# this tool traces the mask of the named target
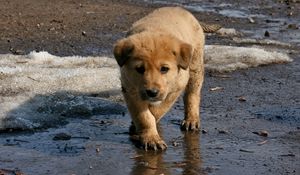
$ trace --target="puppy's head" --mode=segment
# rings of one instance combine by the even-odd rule
[[[114,48],[114,55],[122,71],[122,78],[126,82],[125,86],[129,86],[134,87],[135,91],[138,92],[141,99],[147,101],[151,104],[160,104],[175,87],[178,80],[178,76],[180,69],[188,69],[192,53],[192,47],[189,45],[171,36],[144,32],[144,33],[137,34],[121,40],[117,42]]]

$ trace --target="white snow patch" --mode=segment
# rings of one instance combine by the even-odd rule
[[[268,51],[261,48],[234,47],[234,46],[211,45],[207,45],[205,48],[205,67],[207,70],[221,72],[228,72],[233,71],[239,69],[245,69],[251,67],[256,67],[262,65],[291,62],[292,60],[288,55],[284,53],[274,52]]]
[[[34,128],[45,124],[39,124],[48,121],[52,121],[59,118],[59,114],[54,115],[50,115],[51,111],[46,111],[50,113],[45,115],[45,110],[37,111],[45,105],[52,107],[60,103],[57,99],[54,104],[49,104],[49,100],[56,98],[71,104],[64,103],[63,108],[69,108],[78,96],[86,96],[90,94],[100,94],[118,101],[121,95],[115,92],[120,91],[119,69],[114,59],[106,57],[82,57],[78,56],[66,57],[60,57],[52,55],[47,52],[32,52],[28,55],[12,55],[10,54],[0,55],[0,129],[11,128],[27,129]],[[81,109],[93,111],[98,106],[93,104],[92,108],[87,107],[94,100],[85,98],[85,107],[81,107]],[[100,97],[93,97],[101,103]],[[58,92],[62,92],[69,95],[58,94]],[[77,94],[71,99],[72,94]],[[81,103],[77,99],[76,104]]]
[[[292,45],[288,43],[281,42],[281,41],[266,39],[261,39],[245,38],[240,38],[234,37],[233,40],[234,41],[237,43],[242,44],[249,44],[266,45],[273,45],[287,47],[291,47]]]
[[[235,30],[237,29],[231,28],[223,28],[219,29],[219,30],[214,33],[216,33],[222,36],[234,36],[243,35],[239,32]]]
[[[113,59],[106,57],[93,57],[89,56],[85,57],[79,56],[74,56],[60,57],[52,55],[47,52],[43,51],[44,52],[37,52],[33,51],[26,57],[30,60],[30,64],[36,64],[40,65],[47,64],[51,65],[51,67],[61,67],[65,68],[72,67],[87,67],[91,68],[102,67],[116,67],[117,69],[117,65],[115,63],[114,59]]]
[[[119,112],[124,111],[125,108],[110,101],[102,100],[107,97],[111,100],[121,100],[119,73],[119,69],[116,62],[113,58],[103,57],[84,57],[78,56],[60,57],[52,55],[47,52],[36,52],[34,51],[27,55],[16,55],[6,54],[0,55],[0,130],[9,128],[20,129],[30,129],[50,126],[54,123],[59,123],[65,116],[80,115],[87,116],[101,114],[112,111]],[[205,47],[205,51],[206,69],[213,71],[231,71],[242,68],[254,67],[261,65],[287,62],[292,61],[286,54],[274,52],[269,52],[262,49],[239,47],[210,45]]]

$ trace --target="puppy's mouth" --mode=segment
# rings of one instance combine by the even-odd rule
[[[150,105],[155,106],[159,105],[163,102],[160,100],[148,100]]]

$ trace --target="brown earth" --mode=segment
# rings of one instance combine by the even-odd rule
[[[166,152],[158,153],[150,152],[146,153],[134,147],[128,138],[129,115],[114,115],[94,116],[88,119],[70,119],[69,124],[41,131],[25,132],[5,132],[0,134],[0,174],[16,174],[20,172],[28,174],[173,174],[300,174],[300,71],[299,42],[292,40],[299,37],[300,5],[299,1],[278,1],[274,0],[260,1],[236,1],[230,0],[225,2],[239,9],[250,6],[256,3],[259,8],[252,8],[250,12],[265,15],[265,18],[256,18],[254,23],[249,22],[249,18],[230,17],[210,12],[193,12],[199,20],[212,23],[216,23],[242,31],[249,31],[242,37],[258,37],[277,40],[289,43],[291,47],[272,45],[264,45],[264,47],[288,52],[295,61],[289,64],[268,66],[224,74],[218,74],[207,72],[203,92],[201,109],[203,134],[201,134],[180,132],[178,124],[183,114],[183,105],[180,100],[161,122],[161,131],[169,147]],[[140,18],[155,8],[164,5],[149,2],[116,0],[112,1],[98,0],[79,1],[75,0],[22,0],[2,0],[0,7],[0,53],[26,54],[33,50],[39,51],[44,50],[56,55],[112,55],[111,51],[114,42],[123,36],[131,23]],[[240,44],[233,41],[231,37],[224,37],[216,35],[207,36],[207,44],[241,45],[252,46],[248,43]],[[52,140],[59,133],[68,133],[71,137]],[[213,1],[207,0],[200,2],[220,4],[224,1],[217,0]],[[224,87],[219,91],[209,91],[215,87]],[[268,133],[259,135],[260,130]],[[196,1],[184,1],[188,4]],[[217,10],[222,10],[223,6],[219,6]],[[267,30],[270,36],[264,36]],[[283,19],[278,23],[277,19]]]
[[[115,40],[123,36],[124,32],[132,22],[149,12],[152,9],[132,4],[124,3],[124,1],[108,1],[100,0],[96,1],[56,0],[52,1],[26,0],[22,1],[14,0],[5,0],[1,2],[0,10],[1,12],[1,26],[0,30],[1,36],[0,53],[27,53],[33,50],[39,51],[44,50],[48,51],[53,54],[60,55],[95,55],[105,53],[109,53]]]

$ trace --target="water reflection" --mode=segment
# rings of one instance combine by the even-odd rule
[[[186,161],[186,166],[185,166],[182,174],[191,175],[203,175],[205,174],[202,169],[202,162],[200,150],[200,133],[185,133],[184,136],[183,148],[184,150],[184,158]]]
[[[152,151],[144,152],[143,153],[140,149],[138,152],[137,150],[137,155],[135,159],[135,165],[132,170],[131,175],[150,175],[163,174],[165,175],[170,174],[166,165],[163,160],[163,154],[165,153],[159,152],[156,153]]]
[[[131,175],[155,175],[159,174],[168,175],[178,174],[189,175],[202,175],[207,174],[202,171],[202,161],[200,151],[200,133],[183,133],[183,136],[175,139],[174,142],[176,146],[172,146],[172,144],[168,143],[169,147],[166,151],[162,152],[158,152],[150,151],[146,152],[142,150],[136,149],[136,155],[132,158],[136,161],[132,170]],[[168,158],[168,160],[165,159]]]

